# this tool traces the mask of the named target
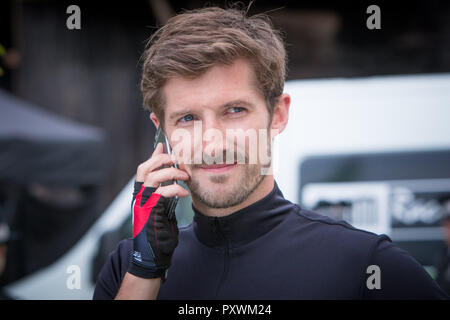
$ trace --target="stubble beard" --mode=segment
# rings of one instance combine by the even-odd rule
[[[191,192],[191,195],[194,201],[198,201],[211,208],[221,209],[228,208],[238,205],[245,201],[257,188],[263,180],[265,176],[261,174],[261,165],[252,165],[240,164],[239,167],[243,168],[243,173],[238,180],[231,181],[231,177],[224,174],[220,175],[215,175],[208,178],[210,183],[229,186],[227,192],[216,191],[210,189],[205,186],[202,186],[200,181],[193,176],[187,184]],[[236,170],[237,168],[232,169]]]
[[[256,164],[249,164],[249,156],[248,152],[238,151],[234,155],[234,159],[239,159],[238,156],[244,155],[245,159],[244,164],[237,164],[237,167],[231,170],[236,170],[240,167],[243,172],[237,179],[232,180],[232,176],[225,174],[212,175],[208,178],[210,183],[225,186],[229,185],[228,192],[221,192],[220,187],[218,190],[212,190],[201,184],[201,180],[197,179],[195,174],[192,175],[190,180],[186,182],[191,194],[193,200],[202,203],[209,208],[222,209],[228,208],[239,205],[247,199],[258,187],[266,176],[262,172],[263,167],[260,163]],[[270,143],[271,139],[268,136],[267,143],[269,157],[271,157],[272,152]],[[199,165],[192,165],[192,169],[202,170]],[[222,159],[226,159],[225,155]]]

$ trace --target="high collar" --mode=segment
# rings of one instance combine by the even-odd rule
[[[285,217],[295,205],[285,199],[275,182],[274,187],[270,193],[261,199],[248,206],[226,216],[220,217],[213,217],[204,215],[193,206],[192,207],[194,211],[193,226],[194,232],[200,242],[210,247],[227,247],[232,248],[240,246],[250,242],[256,239],[269,231],[282,222]]]

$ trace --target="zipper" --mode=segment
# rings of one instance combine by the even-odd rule
[[[220,225],[219,219],[215,216],[215,224],[216,230],[220,233],[223,238],[225,242],[224,257],[224,267],[223,272],[220,279],[219,284],[216,291],[216,297],[217,297],[227,277],[229,269],[229,244],[228,240],[223,231]]]

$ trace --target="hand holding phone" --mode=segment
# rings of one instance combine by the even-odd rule
[[[163,152],[169,154],[167,155],[172,155],[172,150],[169,142],[167,137],[162,130],[160,125],[155,133],[154,146],[155,150],[160,142],[163,146]],[[168,203],[167,213],[169,220],[173,218],[175,214],[175,210],[180,196],[176,195],[170,198],[169,205]],[[161,183],[162,186],[166,186],[172,184],[178,184],[175,178],[174,180],[165,181]],[[174,168],[179,169],[177,164],[175,162],[173,165]],[[163,164],[163,168],[170,167]]]
[[[153,153],[149,159],[138,166],[136,174],[136,182],[143,182],[145,186],[158,188],[155,192],[167,198],[179,197],[185,197],[189,195],[188,191],[176,182],[176,180],[187,181],[190,177],[186,171],[179,169],[171,154],[171,150],[170,145],[166,137],[162,131],[159,128],[155,134],[154,149]]]
[[[165,138],[160,136],[155,139],[155,149],[150,159],[139,165],[136,175],[136,179],[132,201],[133,227],[133,252],[129,266],[128,272],[138,277],[147,278],[166,278],[172,255],[178,243],[178,229],[176,217],[174,212],[178,197],[185,197],[189,192],[174,181],[179,180],[186,180],[190,178],[186,172],[176,167],[171,155],[164,153],[164,144],[160,143],[159,139],[163,138],[170,153],[170,146]]]

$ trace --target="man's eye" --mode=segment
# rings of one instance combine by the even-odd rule
[[[179,119],[179,122],[186,122],[194,120],[194,116],[190,114],[186,115]]]
[[[231,107],[233,108],[229,108],[228,111],[230,113],[238,113],[244,111],[245,109],[241,107]]]

